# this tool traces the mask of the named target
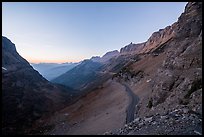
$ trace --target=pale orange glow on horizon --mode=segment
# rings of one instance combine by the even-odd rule
[[[75,63],[75,62],[79,62],[82,60],[62,60],[64,59],[60,60],[52,60],[38,59],[25,59],[30,63],[65,63],[69,62],[70,64],[70,62]]]
[[[89,59],[90,57],[77,56],[73,58],[69,58],[63,57],[59,58],[61,57],[51,57],[47,59],[46,57],[31,57],[30,55],[20,54],[21,56],[22,57],[30,63],[37,63],[35,64],[40,63],[60,63],[58,64],[63,63],[77,63],[86,59]]]

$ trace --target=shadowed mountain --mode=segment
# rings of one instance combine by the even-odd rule
[[[2,96],[2,105],[3,103],[2,112],[2,121],[3,119],[2,130],[3,134],[23,134],[28,133],[30,128],[31,128],[34,121],[38,119],[44,115],[48,115],[62,108],[71,102],[72,99],[75,95],[72,89],[55,85],[49,82],[30,66],[28,62],[20,56],[17,52],[14,44],[7,38],[2,36]]]
[[[52,80],[53,83],[57,83],[71,87],[78,90],[88,90],[87,87],[87,86],[95,88],[94,86],[95,85],[98,85],[95,83],[100,83],[106,79],[111,77],[112,76],[105,75],[102,71],[107,69],[103,67],[108,63],[109,63],[110,59],[115,58],[119,55],[119,52],[116,50],[113,51],[107,52],[106,54],[101,57],[97,56],[90,58],[92,59],[87,59],[81,62],[81,64],[80,64],[69,71],[68,71],[60,76]],[[92,83],[94,84],[93,86],[92,84]],[[88,85],[90,85],[91,83],[91,86]]]
[[[108,64],[112,58],[116,58],[119,54],[120,53],[116,50],[113,51],[107,52],[106,54],[101,57],[97,56],[92,57],[91,59],[87,59],[81,62],[81,64],[80,64],[69,71],[56,78],[52,80],[53,83],[57,83],[71,87],[75,89],[83,91],[87,91],[95,88],[106,80],[112,76],[108,73],[106,73],[106,64]]]
[[[52,82],[57,83],[71,87],[79,90],[83,88],[83,86],[84,86],[97,78],[97,72],[100,71],[102,64],[98,62],[94,62],[91,60],[85,60],[81,62],[82,63],[78,65],[72,69],[58,77],[53,80],[52,81]]]

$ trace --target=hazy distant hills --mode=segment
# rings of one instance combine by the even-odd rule
[[[31,63],[31,64],[35,70],[36,70],[44,77],[48,80],[54,82],[59,83],[64,85],[68,85],[72,87],[75,87],[75,85],[73,85],[73,83],[78,83],[78,82],[74,82],[73,76],[69,77],[61,76],[63,74],[68,76],[67,74],[75,73],[77,73],[73,70],[69,72],[68,71],[70,70],[81,63],[82,62],[77,63],[64,63],[60,64],[56,63],[37,63],[39,64]],[[94,65],[98,64],[102,64],[100,65],[107,63],[111,58],[116,57],[119,55],[119,52],[116,50],[108,52],[106,54],[101,57],[99,56],[95,56],[90,59],[90,60],[91,61],[85,60],[83,62],[85,65],[87,62],[87,66],[96,66]],[[86,69],[82,71],[80,72],[78,72],[78,74],[83,73],[84,73],[83,71],[88,71],[89,69],[88,67],[86,67]],[[94,77],[92,74],[94,73],[90,73],[90,74],[86,74],[86,76],[84,74],[82,75],[86,77],[89,75],[91,76],[89,77]],[[85,82],[85,83],[82,82],[82,83],[79,82],[79,84],[84,84],[86,83],[85,80],[81,80]],[[91,70],[93,72],[93,68],[91,67],[90,68],[90,72]],[[68,82],[69,80],[70,78],[70,81],[73,81],[72,83]],[[89,63],[92,62],[94,63],[92,65]],[[85,66],[83,65],[79,66],[81,67]],[[81,77],[78,77],[78,79],[81,79]],[[91,82],[87,79],[88,81],[86,82]],[[64,74],[65,72],[66,74]]]
[[[92,59],[87,59],[81,62],[82,63],[78,65],[69,71],[52,80],[53,83],[58,83],[64,85],[65,85],[74,89],[81,90],[91,83],[93,83],[97,81],[102,79],[101,74],[101,72],[104,68],[105,64],[107,64],[110,59],[118,56],[119,54],[120,53],[116,50],[108,52],[106,54],[101,57],[97,56],[90,58]]]
[[[96,79],[97,71],[99,71],[102,64],[98,62],[94,62],[91,60],[85,60],[80,63],[82,64],[77,65],[77,66],[70,70],[58,77],[52,80],[51,82],[57,83],[71,87],[75,89],[79,89],[79,90],[86,84]]]
[[[56,63],[41,63],[35,64],[37,63],[31,63],[31,67],[32,65],[35,70],[36,70],[44,77],[48,80],[50,80],[48,81],[52,80],[57,77],[73,68],[79,64],[80,63],[60,63],[62,64]]]

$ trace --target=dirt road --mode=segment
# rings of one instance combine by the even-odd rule
[[[124,87],[125,85],[125,87],[130,99],[130,102],[126,111],[127,114],[126,119],[126,123],[129,123],[133,121],[134,119],[135,107],[139,101],[139,97],[136,95],[134,93],[126,84],[122,84]]]

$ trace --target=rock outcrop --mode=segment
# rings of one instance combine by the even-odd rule
[[[143,48],[145,46],[145,42],[143,43],[135,44],[131,42],[131,43],[120,49],[120,53],[123,54],[129,54],[133,53],[136,54],[140,52]]]
[[[107,52],[106,54],[101,57],[101,62],[105,62],[114,57],[118,56],[119,54],[118,50],[114,50],[114,51]]]
[[[119,53],[117,50],[113,50],[113,51],[108,52],[101,57],[99,56],[93,56],[90,60],[94,61],[95,62],[99,62],[105,64],[103,63],[107,63],[107,60],[108,62],[111,58],[116,57],[120,54]]]
[[[94,62],[100,62],[100,58],[101,60],[100,56],[94,56],[89,59],[92,60]]]
[[[174,35],[175,24],[171,25],[173,26],[168,26],[165,28],[153,33],[149,39],[145,42],[137,44],[130,43],[130,44],[120,49],[120,53],[123,54],[136,54],[147,53],[163,44],[169,40],[174,37],[175,33]]]
[[[202,114],[201,106],[202,104],[202,99],[198,97],[196,101],[192,96],[194,94],[199,94],[202,96],[202,48],[202,17],[201,15],[202,11],[202,7],[201,3],[188,3],[185,9],[185,12],[181,15],[179,19],[176,23],[175,31],[175,35],[174,39],[170,40],[167,45],[169,47],[164,51],[168,57],[163,60],[162,66],[158,68],[154,78],[152,80],[152,92],[149,96],[149,100],[151,97],[154,110],[149,110],[148,114],[153,113],[157,111],[164,112],[168,110],[160,111],[164,108],[169,108],[169,109],[174,107],[178,104],[183,104],[188,105],[192,109],[197,111],[195,112]],[[190,102],[194,100],[198,103],[194,108]],[[138,111],[142,114],[143,112]]]
[[[137,118],[133,121],[125,126],[125,127],[112,132],[106,132],[103,134],[108,135],[202,135],[202,127],[201,129],[202,123],[202,118],[193,112],[183,106],[184,107],[178,108],[173,109],[175,110],[169,110],[169,112],[165,114],[161,115],[162,114],[157,114],[149,117]]]

